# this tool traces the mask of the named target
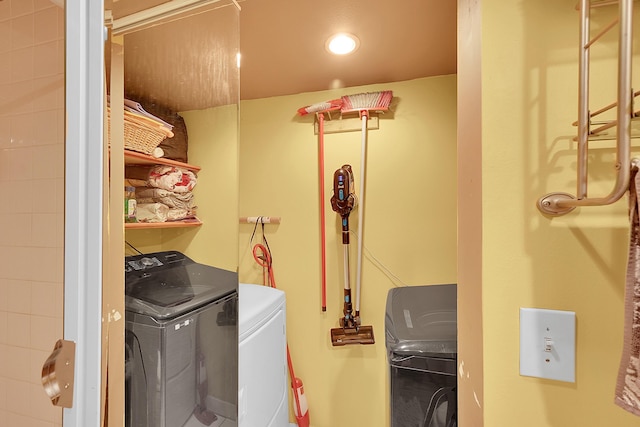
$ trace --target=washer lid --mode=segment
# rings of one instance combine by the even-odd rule
[[[260,285],[239,283],[239,332],[240,340],[245,333],[251,333],[258,328],[269,319],[276,312],[281,309],[285,310],[285,293],[278,289]]]
[[[386,346],[389,353],[393,353],[397,355],[418,356],[456,357],[457,351],[457,297],[455,284],[415,286],[390,289],[387,299],[385,322],[386,336]]]
[[[125,257],[125,302],[126,310],[150,316],[158,320],[172,318],[233,293],[237,287],[237,273],[197,263],[179,252],[169,251],[129,257]]]

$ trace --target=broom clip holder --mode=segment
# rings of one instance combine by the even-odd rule
[[[348,117],[338,116],[340,118],[324,120],[323,127],[324,125],[324,134],[328,134],[348,132],[362,131],[362,120],[357,116]],[[368,116],[367,125],[367,130],[379,130],[379,118],[377,113],[369,112]],[[319,126],[318,119],[316,116],[314,124],[314,134],[319,135]],[[328,118],[331,118],[330,113]]]

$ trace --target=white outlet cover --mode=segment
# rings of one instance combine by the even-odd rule
[[[575,312],[529,308],[520,308],[520,375],[570,382],[575,382],[575,362],[576,324]]]

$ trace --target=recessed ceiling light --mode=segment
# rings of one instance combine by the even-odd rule
[[[325,44],[326,49],[330,52],[337,55],[345,55],[351,53],[356,50],[359,46],[359,39],[355,36],[351,34],[344,33],[340,33],[334,35],[329,38]]]

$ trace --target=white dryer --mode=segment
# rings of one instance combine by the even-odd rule
[[[238,378],[238,427],[288,427],[289,410],[288,405],[288,372],[286,354],[286,308],[284,292],[274,288],[258,285],[240,283],[239,288],[239,333]]]

